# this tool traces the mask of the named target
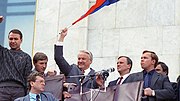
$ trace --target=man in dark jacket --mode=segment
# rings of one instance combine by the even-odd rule
[[[26,92],[27,86],[27,76],[31,73],[32,65],[31,57],[26,53],[22,51],[20,47],[22,42],[22,36],[23,38],[21,31],[18,30],[18,29],[14,29],[10,31],[8,36],[10,49],[5,48],[0,45],[0,100],[3,101],[14,101],[14,99],[25,95],[27,91]]]
[[[14,101],[60,101],[54,97],[51,93],[45,92],[44,93],[45,84],[44,75],[42,73],[38,72],[34,72],[30,74],[28,78],[28,80],[29,90],[30,90],[29,94],[23,97],[18,98]]]
[[[110,82],[108,86],[112,86],[120,84],[118,85],[120,85],[124,83],[126,79],[129,75],[130,72],[132,68],[132,64],[133,64],[131,59],[129,57],[125,56],[120,56],[117,61],[117,70],[119,73],[120,77],[119,78],[115,80]]]
[[[130,74],[128,78],[127,77],[126,82],[144,81],[144,87],[143,94],[142,101],[165,101],[169,99],[171,99],[175,97],[175,92],[169,80],[168,76],[160,74],[155,71],[155,66],[156,66],[158,61],[158,57],[154,52],[145,50],[147,51],[144,51],[141,57],[141,66],[143,69],[143,71],[138,73]]]
[[[70,77],[66,78],[66,82],[70,83],[74,83],[78,85],[79,86],[81,86],[81,82],[82,82],[82,86],[88,88],[98,88],[101,83],[100,79],[96,80],[95,76],[91,79],[90,80],[91,76],[90,75],[93,75],[95,74],[95,70],[94,70],[91,68],[90,67],[91,64],[93,59],[93,56],[91,52],[87,50],[83,50],[79,51],[78,56],[77,66],[76,64],[69,65],[69,64],[65,59],[63,56],[63,43],[64,39],[67,34],[67,28],[66,28],[64,29],[63,29],[58,40],[58,41],[55,46],[55,59],[56,63],[59,67],[60,71],[64,74],[66,75],[64,76],[68,76]],[[83,76],[84,75],[87,77],[83,78],[82,80],[82,77],[72,77],[75,76]],[[88,77],[85,75],[89,75]]]

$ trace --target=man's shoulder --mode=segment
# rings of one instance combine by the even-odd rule
[[[78,72],[79,73],[81,71],[79,67],[75,64],[71,64],[73,65],[70,65],[71,69],[71,72]]]
[[[70,66],[75,67],[79,67],[75,64],[71,64]]]
[[[153,75],[156,75],[153,77],[158,77],[160,79],[167,79],[168,77],[168,79],[170,78],[166,75],[164,75],[160,73],[158,73],[155,71]]]
[[[21,50],[20,52],[19,50],[19,55],[27,59],[31,59],[31,56],[27,53]]]
[[[50,99],[56,99],[52,93],[48,92],[42,92],[41,95],[43,100],[43,95],[46,99],[46,97]]]
[[[133,73],[128,76],[124,82],[126,83],[131,82],[142,81],[143,79],[143,73],[141,72],[136,72],[138,73]]]
[[[95,71],[93,68],[90,68],[90,70]]]
[[[109,85],[116,83],[118,79],[114,80],[113,80],[109,82]]]
[[[31,56],[29,54],[24,51],[21,50],[22,54],[26,55],[27,56]]]
[[[42,92],[41,94],[48,96],[53,96],[52,93],[48,92]]]
[[[142,74],[144,72],[140,71],[142,72],[138,72],[129,74],[129,76],[134,76]]]
[[[1,45],[0,46],[0,50],[3,51],[1,50],[8,51],[9,51],[9,49],[4,47]]]
[[[30,95],[27,95],[23,97],[20,97],[14,100],[15,101],[25,101],[26,97],[28,100],[28,96]]]

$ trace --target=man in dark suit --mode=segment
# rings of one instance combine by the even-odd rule
[[[42,73],[38,72],[32,72],[28,77],[28,83],[30,91],[29,94],[24,97],[21,97],[14,100],[17,101],[60,101],[54,97],[51,93],[45,92],[44,93],[45,84],[44,75]]]
[[[163,62],[158,62],[156,67],[155,68],[156,72],[157,72],[163,75],[167,75],[168,77],[169,71],[169,67]],[[171,84],[173,88],[175,91],[176,98],[167,100],[170,101],[177,101],[177,83],[175,82],[171,82]]]
[[[118,56],[117,65],[117,70],[119,73],[120,77],[117,79],[108,83],[110,84],[107,86],[115,86],[115,85],[124,83],[124,82],[129,75],[130,72],[132,67],[132,61],[129,57],[125,56],[120,56],[119,58]]]
[[[163,101],[174,98],[175,96],[175,91],[174,91],[170,82],[168,76],[160,74],[155,71],[155,65],[156,67],[158,60],[158,56],[154,53],[156,52],[149,51],[145,50],[147,51],[144,51],[141,57],[141,66],[144,70],[142,72],[134,73],[135,74],[130,74],[128,78],[126,80],[126,84],[127,82],[144,81],[144,87],[142,101]]]
[[[97,88],[103,83],[103,79],[102,81],[99,77],[92,76],[95,74],[95,70],[94,70],[91,68],[90,67],[91,64],[93,59],[93,56],[91,52],[87,50],[83,50],[79,51],[78,56],[77,66],[76,64],[74,64],[70,65],[65,59],[63,56],[63,43],[64,39],[67,34],[67,28],[63,29],[58,40],[58,41],[55,46],[55,59],[56,63],[59,67],[60,70],[66,77],[67,75],[66,82],[70,83],[74,83],[80,86],[88,88]],[[82,76],[84,75],[86,76],[85,78],[79,76],[81,76]],[[78,76],[80,77],[76,77],[74,76]],[[90,75],[88,76],[86,75]]]

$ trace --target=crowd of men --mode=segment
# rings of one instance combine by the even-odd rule
[[[45,81],[44,77],[53,76],[57,75],[56,71],[45,73],[46,68],[47,66],[48,58],[45,53],[39,52],[36,53],[33,58],[34,70],[33,69],[31,57],[27,53],[23,52],[21,48],[21,44],[23,40],[23,36],[20,30],[14,29],[9,32],[8,36],[10,49],[8,49],[0,45],[0,101],[58,101],[58,99],[54,97],[51,93],[44,92],[45,85]],[[147,96],[142,98],[142,101],[180,101],[179,96],[180,89],[179,79],[177,79],[177,82],[170,82],[168,75],[169,67],[164,63],[159,61],[158,57],[155,52],[147,50],[142,52],[141,61],[141,66],[143,70],[139,72],[130,74],[130,72],[133,66],[132,60],[127,56],[119,56],[117,60],[117,70],[119,73],[119,78],[113,81],[110,81],[108,87],[118,85],[140,81],[144,81],[143,90],[142,96]],[[57,42],[54,46],[54,56],[55,61],[59,68],[62,73],[67,77],[65,81],[64,86],[66,88],[70,84],[74,84],[75,86],[79,86],[87,88],[91,88],[96,89],[104,86],[104,78],[102,74],[98,74],[91,66],[93,60],[93,56],[91,52],[87,50],[80,50],[77,56],[77,64],[69,64],[66,60],[63,55],[63,43],[65,36],[66,38],[69,29],[65,28],[61,32]],[[63,92],[63,100],[71,97],[71,94],[65,88]],[[0,16],[0,24],[3,20],[3,16]],[[74,77],[78,75],[80,77]]]

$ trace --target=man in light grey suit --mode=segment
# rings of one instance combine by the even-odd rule
[[[141,57],[141,66],[144,70],[141,72],[136,73],[132,74],[131,73],[127,79],[126,78],[126,83],[131,82],[140,81],[144,81],[144,87],[142,101],[163,101],[174,98],[175,92],[173,89],[168,77],[168,76],[160,74],[155,71],[155,67],[156,67],[158,60],[158,56],[154,53],[156,52],[149,51],[145,50],[147,51],[144,51]]]
[[[60,101],[54,97],[51,93],[45,92],[44,91],[45,86],[45,82],[43,74],[38,72],[33,72],[29,75],[28,80],[28,82],[30,91],[29,94],[24,97],[21,97],[14,100],[17,101]]]

